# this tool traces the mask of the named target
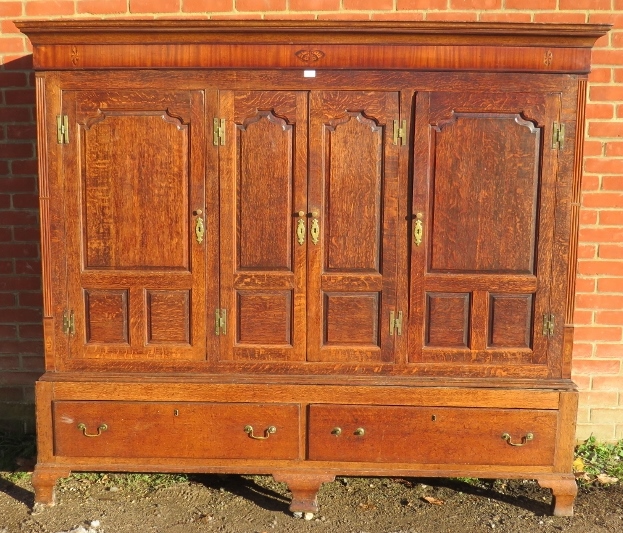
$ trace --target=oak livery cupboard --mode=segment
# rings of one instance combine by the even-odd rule
[[[343,22],[85,21],[20,21],[18,25],[32,40],[36,74],[44,297],[46,369],[36,388],[39,456],[33,480],[37,503],[52,503],[54,482],[74,470],[266,473],[289,484],[294,512],[315,512],[317,488],[337,475],[460,476],[534,478],[553,491],[554,514],[571,515],[576,488],[571,469],[578,392],[570,378],[573,304],[586,83],[592,44],[609,26],[587,25]]]

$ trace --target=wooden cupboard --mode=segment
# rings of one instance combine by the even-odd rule
[[[267,473],[289,484],[293,512],[315,512],[317,488],[337,475],[404,475],[534,478],[553,491],[553,513],[571,515],[577,489],[571,469],[578,392],[570,378],[573,305],[586,81],[592,43],[610,28],[605,25],[578,25],[267,21],[80,21],[20,21],[19,28],[31,38],[36,72],[44,293],[46,372],[37,384],[39,458],[33,479],[38,503],[52,503],[54,482],[74,470]]]

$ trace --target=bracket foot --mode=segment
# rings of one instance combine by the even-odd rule
[[[577,484],[573,475],[564,475],[558,478],[546,478],[537,480],[541,487],[551,489],[552,495],[552,512],[554,516],[573,516],[573,506],[578,490]]]
[[[313,514],[318,512],[317,493],[320,487],[323,483],[335,480],[335,475],[323,474],[281,473],[280,473],[272,475],[275,481],[286,483],[292,495],[292,500],[289,508],[297,517],[299,512],[301,517],[310,520],[313,518]],[[311,514],[311,517],[307,517]]]

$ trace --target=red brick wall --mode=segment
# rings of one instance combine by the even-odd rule
[[[0,419],[18,426],[30,425],[33,382],[42,370],[40,270],[37,218],[33,76],[30,70],[29,45],[16,30],[11,20],[32,17],[199,17],[208,18],[434,20],[600,23],[615,23],[614,31],[599,41],[593,55],[594,70],[590,77],[588,104],[575,321],[577,326],[573,375],[581,390],[578,438],[586,438],[591,432],[604,441],[623,437],[623,222],[623,0],[89,0],[0,0],[0,415]]]

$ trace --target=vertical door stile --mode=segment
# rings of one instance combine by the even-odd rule
[[[213,240],[214,235],[206,234],[206,229],[208,217],[208,207],[206,195],[206,185],[207,155],[204,151],[207,145],[206,122],[205,124],[206,94],[202,91],[190,91],[190,97],[191,121],[192,127],[189,168],[190,179],[189,204],[186,209],[189,220],[190,252],[191,256],[190,265],[191,271],[194,281],[192,290],[188,304],[190,309],[189,332],[189,342],[197,346],[199,353],[198,359],[206,359],[207,326],[206,307],[214,293],[214,287],[208,287],[207,266],[208,249],[211,253],[215,249]],[[203,232],[198,235],[196,229],[199,220]],[[210,232],[214,233],[215,226],[209,225]]]
[[[59,144],[55,121],[58,116],[66,116],[69,122],[68,110],[73,99],[65,100],[65,94],[60,88],[57,73],[49,72],[36,77],[37,99],[45,99],[45,116],[41,116],[37,122],[39,149],[39,182],[42,266],[43,302],[43,317],[46,370],[62,370],[69,355],[70,339],[63,332],[64,326],[63,313],[71,308],[67,270],[69,266],[66,237],[68,233],[66,210],[67,206],[64,175],[66,171],[66,159],[75,156],[71,151],[76,148],[70,144]]]
[[[63,173],[64,199],[64,221],[77,220],[83,220],[79,213],[80,205],[80,186],[76,187],[76,173],[80,166],[79,160],[80,140],[78,133],[76,117],[76,94],[72,91],[61,91],[61,113],[68,116],[68,122],[73,129],[72,136],[73,142],[62,146],[61,154]],[[66,271],[67,303],[65,312],[75,311],[77,307],[82,305],[82,292],[78,284],[71,281],[78,278],[83,267],[83,255],[79,249],[81,228],[81,224],[71,225],[65,223],[65,244],[67,248],[67,266]],[[80,345],[75,335],[67,337],[68,347],[66,356],[67,360],[80,355]],[[78,320],[78,332],[83,331],[84,326],[81,313],[76,317],[74,314],[74,329],[76,319]]]
[[[317,111],[322,108],[321,92],[312,91],[309,96],[309,157],[308,180],[308,213],[317,212],[318,216],[325,214],[319,210],[324,205],[323,188],[322,178],[325,172],[324,168],[326,155],[323,151],[325,136],[323,126]],[[321,268],[324,239],[324,235],[320,235],[321,246],[309,246],[309,227],[310,221],[308,220],[308,248],[306,269],[307,273],[307,303],[306,359],[314,360],[313,354],[318,353],[321,343],[320,331],[324,331],[322,311],[322,307],[319,301],[322,297],[321,282]]]
[[[430,99],[430,92],[418,92],[415,99],[414,138],[412,200],[409,215],[408,245],[406,249],[410,251],[410,282],[408,344],[408,360],[412,362],[419,361],[422,353],[422,341],[424,333],[425,307],[425,298],[424,277],[426,270],[426,263],[429,253],[430,241],[427,236],[432,210],[429,204],[429,186],[431,162],[430,138],[427,121],[429,113]],[[419,247],[415,244],[414,239],[416,219],[416,213],[422,213],[422,239]]]
[[[556,220],[556,192],[560,153],[562,148],[554,142],[554,122],[561,123],[561,103],[559,94],[552,94],[546,99],[544,118],[541,130],[542,169],[540,186],[541,226],[537,246],[537,278],[548,281],[544,284],[548,287],[555,286],[554,279],[555,260],[553,256],[555,248]],[[548,335],[534,335],[533,364],[546,364],[552,373],[551,377],[560,377],[562,366],[561,355],[563,351],[563,327],[565,318],[563,297],[554,298],[551,291],[538,291],[534,311],[535,321],[534,330],[539,330],[537,321],[547,314],[554,323],[554,333],[556,329],[555,325],[558,319],[558,334]]]
[[[204,136],[203,137],[206,154],[203,163],[204,167],[203,194],[205,233],[203,248],[204,259],[206,264],[205,271],[205,307],[204,312],[206,349],[206,360],[213,362],[220,358],[220,338],[214,334],[213,321],[215,310],[221,307],[221,285],[220,280],[222,273],[220,266],[222,232],[220,219],[221,189],[220,149],[211,142],[213,133],[210,129],[214,118],[221,116],[219,105],[219,92],[215,90],[208,90],[201,93],[205,95],[205,109],[203,117]]]
[[[309,118],[309,92],[300,91],[296,93],[297,122],[295,140],[294,177],[294,212],[298,215],[298,211],[305,213],[306,231],[309,225],[308,185],[309,170],[308,165],[310,135]],[[294,223],[292,234],[293,262],[295,291],[293,300],[293,334],[295,350],[294,358],[298,361],[305,361],[307,356],[307,292],[308,274],[307,267],[308,245],[307,234],[303,246],[298,243]]]
[[[397,365],[406,365],[408,358],[410,324],[412,319],[409,315],[410,307],[409,282],[410,276],[411,224],[410,217],[413,200],[411,189],[413,185],[409,170],[412,164],[411,155],[414,149],[415,91],[409,89],[405,89],[400,92],[400,123],[406,122],[406,141],[400,147],[398,154],[397,194],[397,225],[395,229],[397,254],[396,263],[396,309],[403,311],[403,335],[395,337],[395,361]],[[412,318],[417,320],[417,315]]]
[[[409,121],[401,114],[400,93],[383,93],[384,103],[385,118],[380,112],[379,122],[388,121],[382,129],[383,161],[381,165],[380,188],[379,221],[378,236],[380,248],[379,253],[379,271],[382,277],[382,287],[379,323],[382,363],[400,363],[398,349],[405,334],[406,309],[399,307],[398,290],[398,273],[399,261],[398,252],[399,214],[400,154],[408,152],[409,136],[407,126]],[[387,317],[393,309],[397,318],[397,335],[391,336],[387,334],[387,328],[382,327],[387,323]],[[392,114],[397,119],[401,132],[398,142],[392,142],[389,126]]]
[[[237,193],[235,183],[236,170],[235,161],[237,143],[233,113],[234,108],[233,91],[221,90],[219,94],[218,119],[225,116],[225,135],[230,141],[223,146],[217,146],[219,164],[220,186],[219,219],[220,217],[220,283],[219,300],[220,306],[209,310],[208,316],[215,319],[215,328],[219,328],[216,313],[220,313],[221,308],[229,310],[231,319],[231,311],[235,308],[234,278],[236,259],[236,245],[235,247]],[[231,339],[235,338],[236,330],[234,320],[230,320],[228,335],[221,336],[219,331],[219,360],[233,360],[233,344]],[[216,336],[216,332],[211,329],[211,334]]]

